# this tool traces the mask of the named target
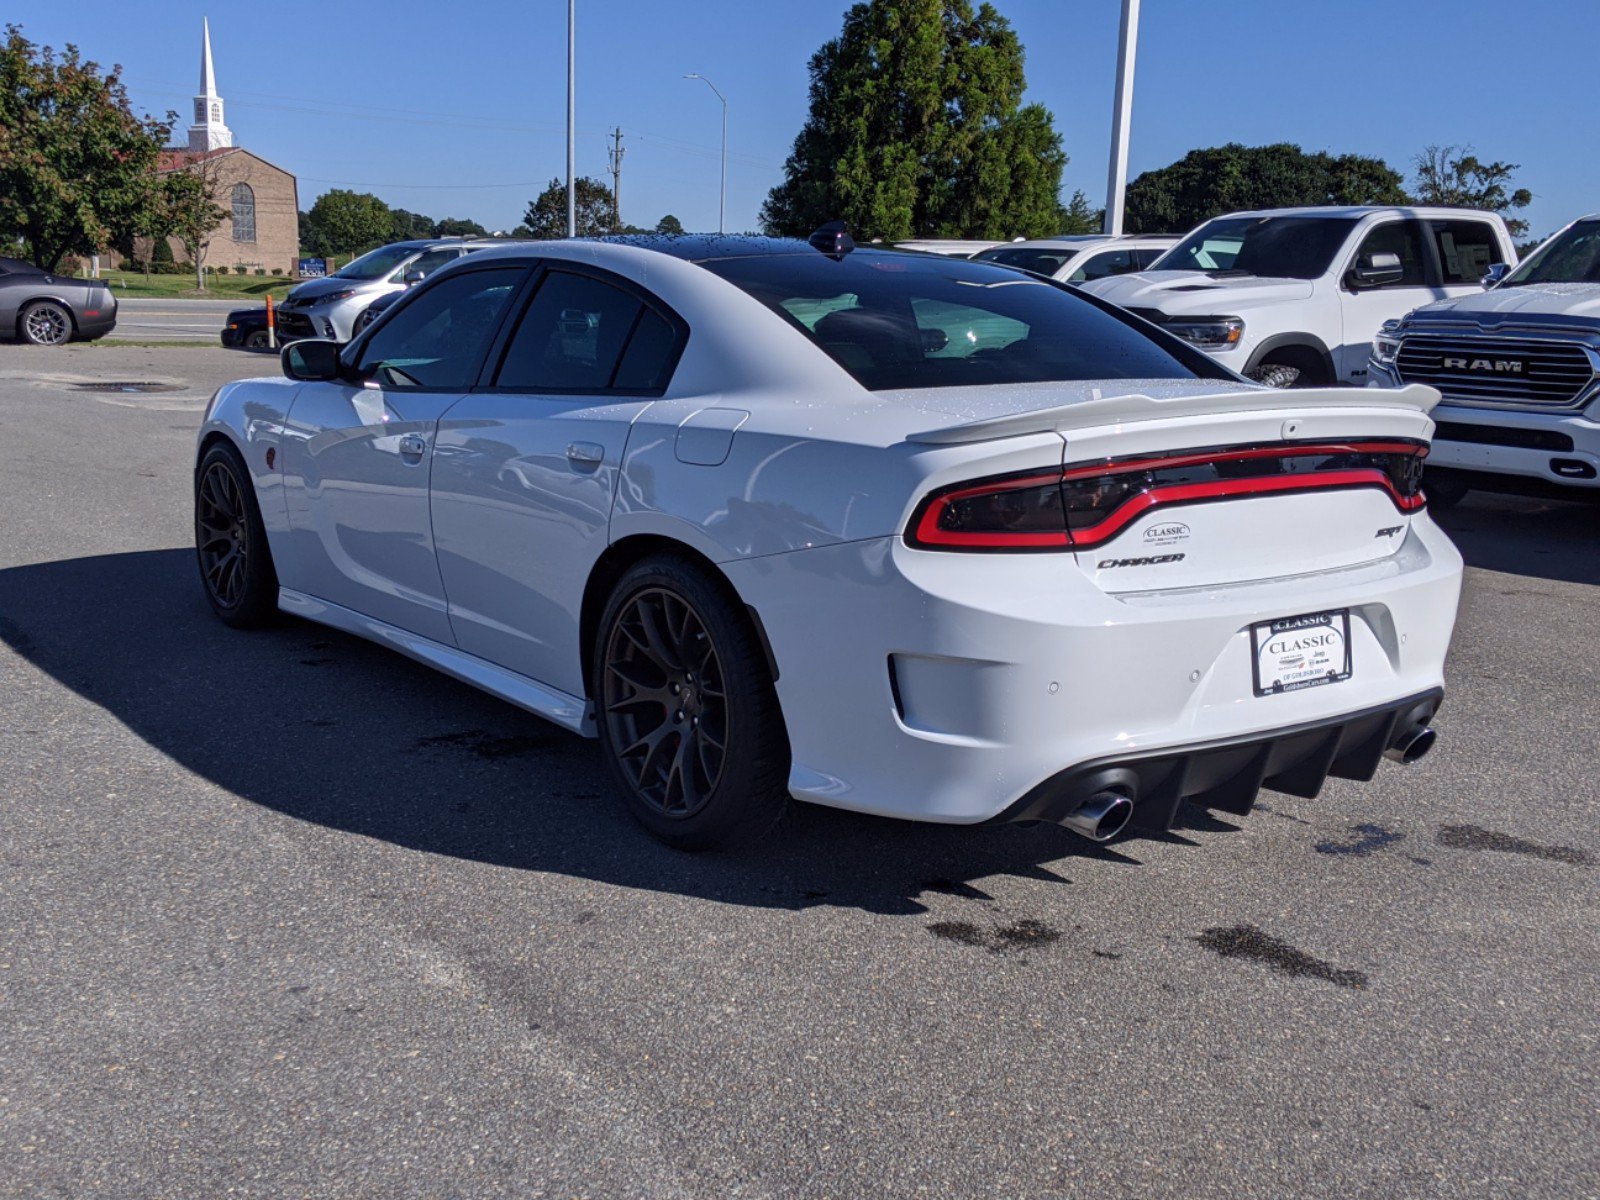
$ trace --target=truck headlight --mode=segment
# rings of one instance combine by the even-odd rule
[[[1204,350],[1221,351],[1232,349],[1241,341],[1244,328],[1243,320],[1235,316],[1210,316],[1193,318],[1175,318],[1164,323],[1162,328]]]
[[[1373,340],[1371,353],[1373,361],[1379,364],[1389,366],[1394,365],[1402,344],[1402,340],[1397,331],[1400,322],[1390,320],[1385,322]]]

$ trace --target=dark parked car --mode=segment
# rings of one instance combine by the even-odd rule
[[[353,323],[352,337],[359,335],[365,329],[380,315],[407,293],[403,290],[382,294],[374,300],[358,314]]]
[[[115,327],[117,302],[108,285],[102,280],[82,280],[54,275],[21,260],[0,257],[0,333],[37,345],[58,345],[76,339],[91,340],[104,336]]]
[[[253,350],[271,350],[271,341],[268,329],[265,306],[258,308],[235,310],[229,313],[220,334],[221,345],[226,348],[237,348]],[[281,322],[277,329],[277,341],[279,346],[296,339],[295,335],[286,333]]]

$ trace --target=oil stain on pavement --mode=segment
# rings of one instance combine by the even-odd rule
[[[934,936],[960,944],[986,949],[995,954],[1014,953],[1033,948],[1039,948],[1059,941],[1063,935],[1060,931],[1037,920],[1021,919],[1008,926],[993,926],[986,930],[972,923],[945,921],[933,923],[926,927]]]
[[[1252,925],[1242,924],[1229,927],[1216,927],[1205,930],[1194,939],[1202,946],[1226,958],[1244,958],[1264,962],[1273,970],[1289,975],[1317,978],[1341,987],[1361,989],[1367,986],[1369,977],[1362,971],[1337,968]]]
[[[1404,835],[1375,824],[1364,823],[1352,827],[1352,832],[1357,835],[1354,840],[1347,842],[1318,842],[1314,848],[1319,853],[1329,855],[1344,855],[1365,857],[1378,850],[1402,839]]]
[[[1471,825],[1448,825],[1440,828],[1436,837],[1437,842],[1447,848],[1520,854],[1570,865],[1591,865],[1595,859],[1584,850],[1563,846],[1545,846],[1521,838]]]

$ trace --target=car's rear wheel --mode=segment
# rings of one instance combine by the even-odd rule
[[[633,816],[661,841],[685,850],[704,850],[747,843],[770,831],[787,806],[788,743],[765,653],[749,618],[720,583],[686,560],[665,555],[643,560],[628,571],[614,588],[600,621],[593,672],[602,752]]]
[[[20,327],[24,340],[34,345],[59,345],[70,341],[73,331],[72,318],[67,310],[57,303],[46,301],[37,301],[25,307],[20,315]]]
[[[197,559],[207,600],[218,617],[233,628],[247,628],[266,624],[277,612],[278,583],[259,508],[245,463],[231,443],[218,442],[205,453],[197,470],[195,489],[195,522]]]

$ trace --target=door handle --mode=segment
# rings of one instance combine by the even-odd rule
[[[398,447],[401,457],[413,463],[419,461],[427,451],[427,441],[422,436],[415,434],[406,434],[399,439]]]
[[[570,462],[586,466],[593,466],[601,464],[604,458],[604,448],[600,444],[589,442],[575,442],[569,444],[566,450],[566,455]]]

